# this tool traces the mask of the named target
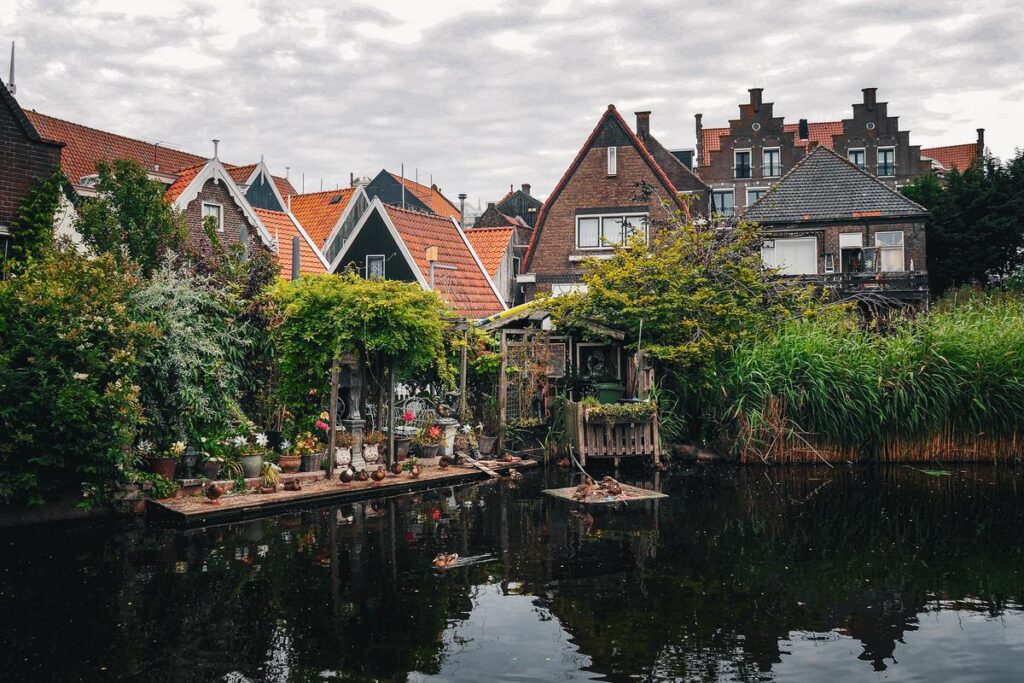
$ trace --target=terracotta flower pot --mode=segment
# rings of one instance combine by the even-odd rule
[[[278,464],[284,473],[293,473],[298,472],[301,464],[301,456],[293,455],[281,455],[278,460]]]
[[[147,460],[147,465],[152,472],[162,476],[169,480],[173,480],[177,463],[177,459],[172,457],[149,457]]]
[[[396,457],[398,460],[402,460],[408,457],[410,448],[412,443],[411,438],[405,437],[396,437],[395,440]]]
[[[220,475],[221,467],[221,463],[219,462],[207,460],[199,463],[198,468],[201,475],[210,480],[216,480]]]

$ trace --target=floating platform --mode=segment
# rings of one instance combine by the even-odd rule
[[[573,503],[584,505],[608,505],[660,499],[669,497],[663,493],[620,483],[623,494],[619,496],[594,497],[584,501],[577,500],[573,497],[577,490],[577,486],[543,490],[544,494]]]
[[[355,481],[345,484],[336,479],[305,483],[300,491],[279,490],[274,493],[266,494],[250,491],[242,494],[224,495],[214,505],[203,496],[191,496],[147,501],[147,516],[155,521],[168,523],[175,526],[197,526],[275,514],[305,506],[331,504],[398,495],[414,491],[454,485],[487,479],[489,475],[470,465],[452,465],[444,469],[434,466],[423,467],[420,477],[413,478],[406,472],[396,476],[391,474],[383,481]],[[493,461],[479,461],[498,474],[515,469],[525,469],[537,466],[538,462],[531,460],[519,460],[512,463]]]

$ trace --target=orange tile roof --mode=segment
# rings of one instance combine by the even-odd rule
[[[489,227],[469,229],[465,231],[466,235],[489,275],[493,278],[496,274],[506,253],[515,230],[515,227]]]
[[[958,168],[962,172],[976,162],[977,148],[976,142],[957,145],[920,149],[921,156],[930,158],[940,163],[946,169]]]
[[[293,238],[298,236],[300,248],[300,275],[324,274],[328,271],[300,229],[286,213],[257,208],[253,209],[273,237],[277,239],[278,245],[278,259],[281,269],[281,277],[285,279],[291,279],[292,272]]]
[[[173,174],[180,169],[205,161],[204,157],[143,141],[122,136],[66,121],[32,111],[25,111],[26,115],[39,132],[42,137],[65,143],[61,159],[62,168],[73,184],[79,184],[82,177],[96,173],[96,161],[111,161],[117,158],[128,158],[136,160],[147,170]]]
[[[784,124],[783,129],[784,133],[794,133],[794,145],[800,147],[806,147],[811,141],[831,149],[833,145],[832,136],[843,134],[843,125],[841,121],[834,121],[830,122],[808,122],[808,140],[798,139],[799,129],[799,124]],[[701,165],[705,166],[710,163],[710,152],[721,150],[721,137],[729,135],[731,130],[728,126],[717,128],[703,128],[701,132]]]
[[[459,209],[451,202],[436,188],[423,185],[405,177],[404,182],[406,189],[410,191],[422,202],[438,215],[454,217],[457,221],[462,218]],[[390,173],[396,181],[403,183],[403,177]]]
[[[384,205],[384,209],[404,242],[425,280],[429,281],[429,264],[426,258],[427,247],[437,246],[439,263],[456,267],[456,271],[436,270],[436,289],[447,302],[461,315],[468,318],[482,318],[504,310],[504,304],[493,288],[490,278],[481,268],[474,257],[474,253],[450,218]]]
[[[355,191],[352,187],[304,194],[294,194],[291,198],[291,211],[298,221],[318,247],[322,247],[348,205]]]
[[[225,166],[229,174],[236,183],[245,183],[254,170],[257,166],[257,164],[250,164],[242,166],[233,166],[225,164]]]
[[[207,165],[208,161],[204,161],[193,166],[178,171],[178,177],[167,189],[164,196],[164,200],[168,203],[173,203],[184,191],[194,179],[202,170]]]

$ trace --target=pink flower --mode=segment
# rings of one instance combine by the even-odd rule
[[[316,427],[319,429],[326,431],[329,429],[329,425],[323,421],[319,419],[316,423]]]
[[[408,410],[403,413],[402,417],[403,421],[407,422],[411,422],[415,419],[415,415],[412,410]]]

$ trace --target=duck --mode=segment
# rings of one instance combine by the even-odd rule
[[[205,495],[209,500],[210,504],[219,505],[218,499],[227,492],[228,488],[227,484],[222,484],[210,483],[205,489]]]
[[[378,466],[376,470],[371,474],[371,477],[374,482],[381,482],[386,478],[387,474],[386,469],[382,466]]]
[[[441,469],[447,469],[451,464],[451,458],[448,456],[442,456],[439,460],[438,464]]]
[[[344,468],[339,475],[339,480],[343,483],[351,483],[355,476],[353,471],[349,468]]]
[[[444,570],[455,565],[458,560],[459,556],[457,553],[441,553],[436,556],[432,562],[433,566],[438,569]]]
[[[602,480],[600,487],[602,489],[608,494],[614,496],[622,494],[622,487],[616,480],[609,476],[605,476]]]
[[[420,476],[421,470],[418,464],[413,464],[409,472],[411,477],[416,478]]]
[[[569,468],[571,464],[568,458],[563,458],[558,460],[556,464],[559,467],[564,469]]]
[[[365,481],[369,480],[369,474],[363,469],[356,473],[356,480],[365,482]]]
[[[300,479],[294,478],[284,483],[284,490],[291,491],[298,491],[302,490],[302,484]]]
[[[401,474],[403,470],[403,467],[400,461],[395,461],[391,466],[390,470],[392,474],[396,476]]]

